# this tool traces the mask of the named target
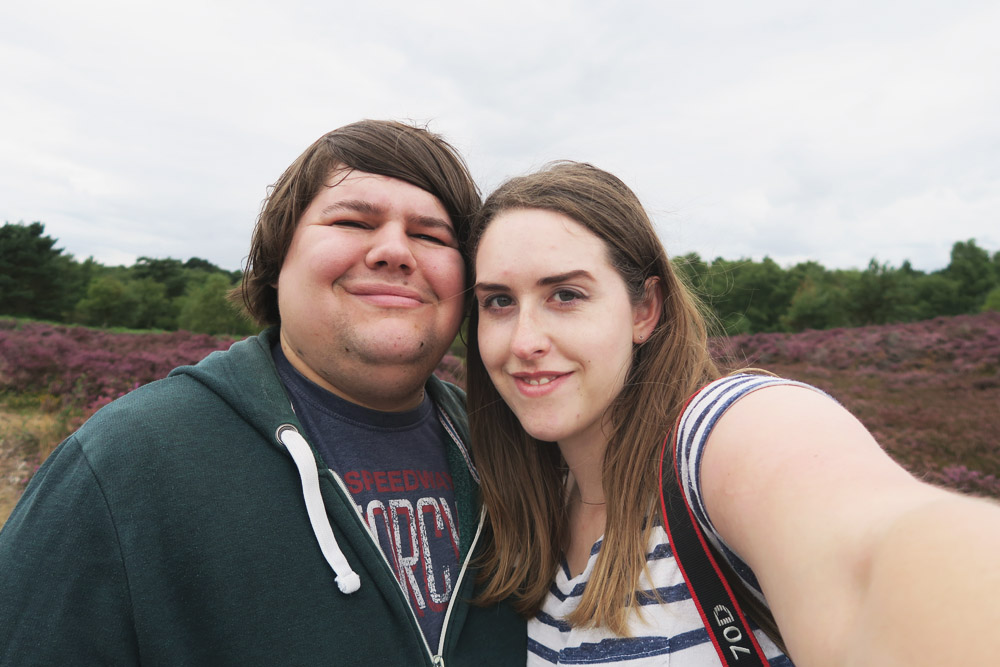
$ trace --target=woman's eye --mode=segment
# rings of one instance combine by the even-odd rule
[[[511,306],[513,302],[512,298],[507,295],[501,295],[494,295],[484,298],[481,303],[481,308],[491,310],[502,309]]]
[[[365,224],[357,221],[349,220],[338,220],[332,223],[335,226],[353,228],[366,228]]]
[[[569,303],[584,298],[581,294],[573,290],[564,289],[557,291],[554,295],[554,299],[560,303]]]

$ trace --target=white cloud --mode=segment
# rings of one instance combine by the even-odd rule
[[[427,121],[465,153],[477,179],[487,191],[502,179],[558,158],[583,159],[612,170],[633,186],[648,205],[671,250],[731,258],[770,255],[783,264],[811,257],[832,266],[863,266],[872,255],[893,263],[909,257],[920,269],[942,266],[952,241],[974,237],[993,252],[1000,249],[995,227],[1000,209],[1000,75],[1000,10],[991,2],[839,2],[686,3],[510,2],[486,8],[454,1],[424,5],[395,0],[365,5],[180,0],[166,5],[108,0],[44,0],[0,6],[0,58],[6,65],[0,74],[0,220],[42,220],[67,251],[113,264],[144,256],[204,257],[231,269],[240,266],[265,188],[301,150],[324,132],[363,116]]]

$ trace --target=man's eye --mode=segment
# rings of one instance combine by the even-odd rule
[[[435,236],[424,234],[415,234],[414,238],[427,241],[439,245],[448,245],[447,241],[441,238]]]
[[[353,228],[366,228],[365,224],[358,221],[350,220],[338,220],[332,223],[333,226]]]

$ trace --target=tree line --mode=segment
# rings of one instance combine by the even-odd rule
[[[45,234],[43,222],[27,224],[5,223],[0,230],[0,314],[105,328],[184,330],[200,333],[244,335],[256,332],[257,328],[227,298],[227,293],[241,281],[241,271],[227,271],[200,257],[186,260],[141,257],[131,266],[105,266],[90,258],[80,262],[56,246],[57,240]]]
[[[706,303],[721,333],[794,332],[810,329],[824,329],[915,321],[1000,309],[1000,251],[991,254],[971,240],[953,243],[948,266],[932,273],[917,270],[906,260],[898,269],[873,258],[865,269],[828,269],[813,260],[783,268],[767,256],[760,262],[744,259],[733,261],[718,258],[706,263],[695,252],[674,258],[675,265],[695,291]]]
[[[770,258],[704,261],[696,252],[673,258],[676,268],[704,302],[719,334],[794,331],[914,321],[1000,309],[1000,250],[991,254],[972,239],[954,243],[947,268],[931,272],[916,271],[907,261],[897,268],[873,259],[865,269],[828,269],[811,260],[784,269]],[[131,266],[106,267],[90,258],[80,262],[56,246],[57,240],[45,234],[43,222],[5,224],[0,230],[0,314],[103,327],[174,330],[181,329],[200,333],[246,335],[257,330],[227,298],[227,293],[240,282],[242,272],[224,270],[204,259],[192,258],[187,261],[141,257]]]

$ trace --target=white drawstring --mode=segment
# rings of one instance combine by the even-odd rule
[[[290,453],[298,469],[308,516],[315,536],[324,556],[336,574],[336,581],[339,589],[346,594],[355,593],[360,587],[360,578],[353,570],[340,548],[333,533],[320,492],[316,461],[309,445],[293,426],[285,425],[277,430],[277,437]]]

